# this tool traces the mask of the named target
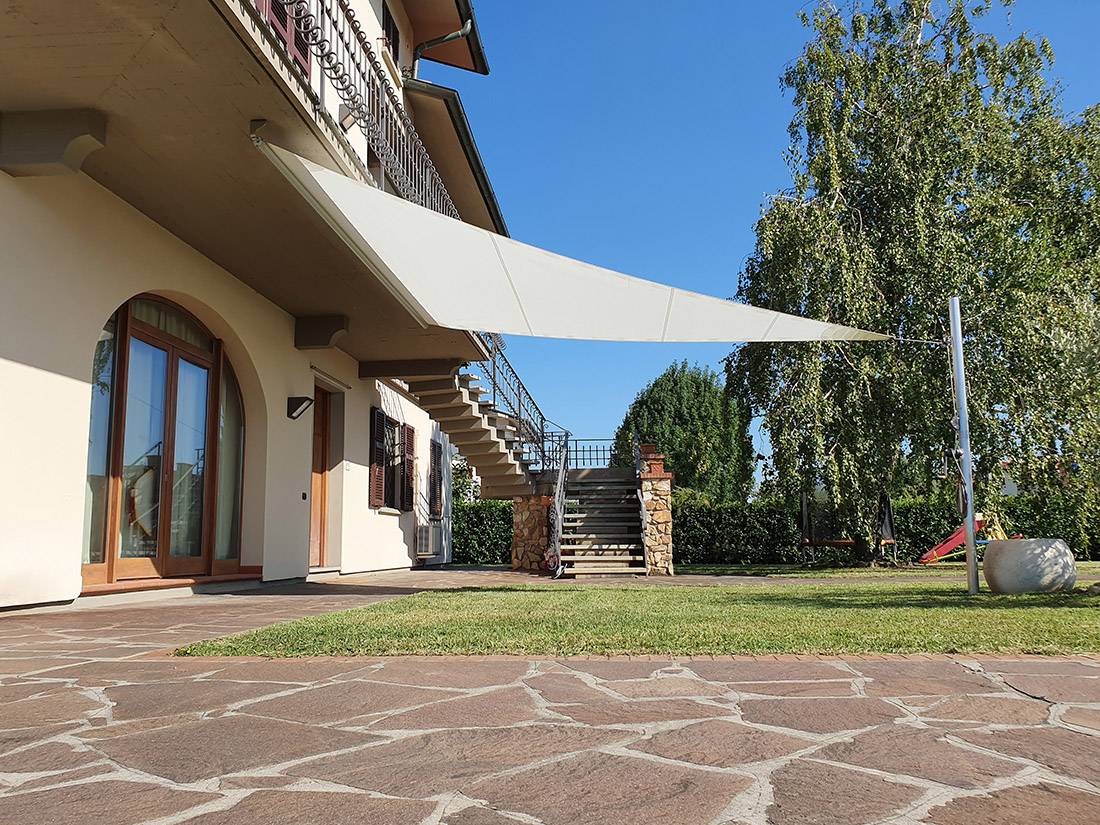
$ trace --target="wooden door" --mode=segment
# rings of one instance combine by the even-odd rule
[[[310,528],[309,541],[309,566],[314,567],[323,567],[325,562],[326,525],[327,515],[327,478],[329,458],[330,404],[332,394],[316,386],[313,422],[313,449],[312,458]]]

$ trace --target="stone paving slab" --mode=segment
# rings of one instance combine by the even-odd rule
[[[1100,657],[905,657],[901,656],[554,659],[503,657],[420,657],[265,660],[244,658],[173,659],[164,647],[402,596],[421,589],[516,582],[508,574],[436,571],[359,577],[353,580],[115,606],[0,615],[0,822],[137,824],[142,823],[431,823],[435,825],[638,823],[721,825],[1032,823],[1100,823]]]

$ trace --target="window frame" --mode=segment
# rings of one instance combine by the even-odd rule
[[[382,28],[387,48],[396,66],[400,67],[400,58],[401,36],[400,29],[387,1],[382,0]]]
[[[395,510],[401,512],[410,512],[415,509],[416,471],[415,428],[388,415],[380,407],[372,407],[370,422],[370,475],[368,483],[368,508],[376,510]]]
[[[179,304],[156,294],[140,293],[125,301],[112,316],[116,319],[107,449],[107,481],[103,557],[102,562],[81,564],[83,585],[109,585],[124,579],[145,578],[169,579],[175,577],[235,574],[240,572],[242,547],[238,546],[237,558],[219,561],[214,558],[214,539],[219,449],[217,418],[221,395],[221,375],[227,360],[222,342],[204,323]],[[122,468],[126,417],[126,399],[129,376],[129,352],[131,339],[143,341],[168,353],[168,393],[165,400],[166,411],[172,411],[165,430],[165,456],[170,437],[174,442],[175,412],[175,383],[179,360],[188,361],[207,369],[207,431],[205,436],[203,509],[201,535],[202,555],[171,557],[166,536],[171,524],[171,501],[163,500],[165,487],[172,481],[172,468],[166,465],[160,480],[162,497],[158,541],[161,546],[157,562],[142,564],[145,559],[122,559],[119,554],[123,500]],[[205,350],[132,316],[130,306],[138,299],[162,304],[186,317],[211,337],[211,349]],[[241,495],[242,501],[247,431],[242,398],[242,424]],[[237,534],[241,537],[243,528],[243,509],[241,505],[238,515]]]

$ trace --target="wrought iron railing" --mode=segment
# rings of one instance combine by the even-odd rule
[[[531,471],[555,471],[559,465],[562,445],[568,443],[570,432],[547,419],[504,354],[500,336],[487,333],[478,333],[489,354],[489,358],[476,364],[486,388],[492,408],[510,419],[522,452],[521,456]]]
[[[649,562],[646,544],[648,518],[648,511],[644,498],[641,478],[646,469],[646,465],[642,455],[640,442],[636,430],[632,435],[632,445],[637,485],[637,495],[640,514],[640,540],[642,547],[643,561],[646,567],[646,575],[648,575],[649,567]]]
[[[316,59],[317,65],[339,95],[348,116],[359,126],[386,176],[401,197],[454,218],[460,217],[442,179],[390,80],[348,0],[267,0],[285,8],[288,16]],[[256,0],[245,0],[245,8]]]
[[[567,479],[570,468],[570,455],[569,434],[566,433],[558,449],[557,464],[557,476],[555,480],[555,492],[552,506],[548,509],[549,533],[550,539],[546,556],[546,569],[556,578],[561,575],[564,568],[562,560],[561,549],[566,503]]]
[[[610,467],[614,456],[614,439],[592,439],[571,439],[570,444],[570,465],[575,468],[603,468]]]

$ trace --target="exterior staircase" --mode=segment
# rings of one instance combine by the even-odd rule
[[[531,460],[525,458],[516,420],[509,415],[494,408],[491,402],[483,399],[485,392],[479,384],[479,377],[467,372],[445,375],[413,377],[405,379],[409,390],[417,399],[420,406],[434,419],[481,479],[482,498],[509,499],[517,495],[529,495],[533,489]]]
[[[561,559],[564,566],[563,576],[646,575],[638,481],[635,469],[591,468],[569,470],[567,478],[566,501],[561,540]]]

